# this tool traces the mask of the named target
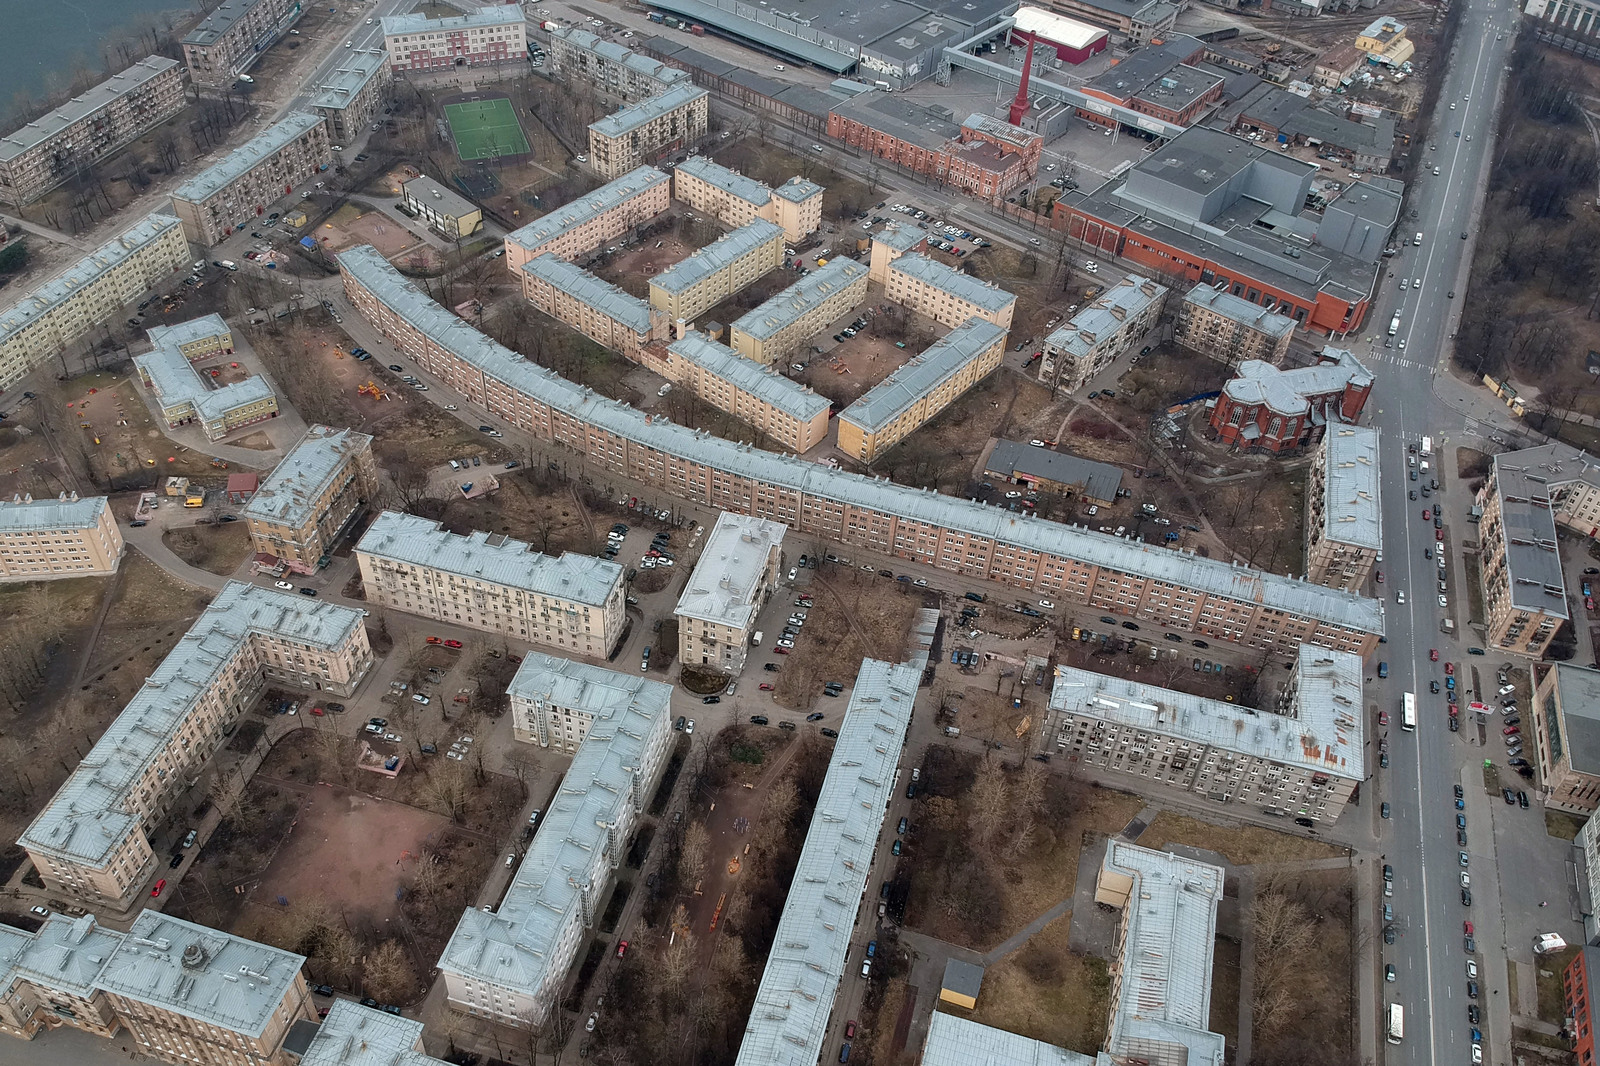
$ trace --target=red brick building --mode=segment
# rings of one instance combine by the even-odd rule
[[[1595,1044],[1592,1012],[1595,983],[1600,976],[1596,971],[1600,966],[1600,949],[1585,945],[1574,957],[1562,974],[1562,984],[1565,1016],[1572,1020],[1571,1038],[1575,1041],[1574,1053],[1579,1066],[1595,1066]]]
[[[827,135],[911,171],[984,199],[998,198],[1030,182],[1037,172],[1043,143],[1042,136],[988,116],[973,113],[959,127],[932,111],[901,96],[870,91],[837,106],[828,116]]]
[[[1205,55],[1205,45],[1196,38],[1179,35],[1158,44],[1151,45],[1117,61],[1105,71],[1081,85],[1081,90],[1087,95],[1185,127],[1193,125],[1219,103],[1223,94],[1224,78],[1218,74],[1197,68]],[[1108,126],[1115,123],[1115,119],[1080,108],[1076,114],[1085,120]]]
[[[1209,422],[1214,437],[1239,449],[1279,454],[1297,452],[1322,440],[1328,424],[1356,424],[1372,389],[1373,377],[1351,352],[1329,346],[1324,348],[1318,365],[1284,371],[1260,360],[1245,360],[1238,368],[1239,376],[1227,382],[1216,401]]]

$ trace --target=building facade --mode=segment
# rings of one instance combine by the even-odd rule
[[[798,242],[821,227],[824,188],[816,183],[798,176],[794,176],[771,191],[772,220],[782,227],[787,241]]]
[[[1057,389],[1072,392],[1080,389],[1158,325],[1169,291],[1166,287],[1138,275],[1129,275],[1108,288],[1076,313],[1070,321],[1045,338],[1039,365],[1038,380]]]
[[[666,174],[649,167],[642,167],[506,235],[505,262],[513,277],[519,277],[523,266],[531,259],[546,253],[571,261],[579,260],[629,233],[668,209],[670,205],[670,181]]]
[[[1174,338],[1185,346],[1234,368],[1246,359],[1280,365],[1287,356],[1295,327],[1294,320],[1270,311],[1212,285],[1198,284],[1185,296],[1178,309]]]
[[[778,521],[811,537],[885,553],[967,577],[1194,632],[1205,637],[1291,653],[1306,641],[1368,655],[1384,631],[1383,609],[1378,602],[1262,571],[1254,571],[1042,520],[1028,519],[985,505],[854,474],[700,433],[595,395],[503,348],[433,301],[370,248],[356,248],[339,256],[345,294],[353,306],[415,364],[466,397],[468,403],[544,441],[558,443],[598,471],[656,486],[675,499]]]
[[[337,542],[359,521],[377,495],[378,485],[371,435],[313,425],[262,483],[243,511],[255,552],[279,558],[291,572],[309,574],[326,565]]]
[[[402,204],[409,213],[424,220],[443,237],[454,240],[469,236],[481,230],[483,219],[482,210],[464,197],[424,174],[402,184]]]
[[[712,161],[706,156],[693,154],[673,169],[673,196],[731,229],[745,226],[759,218],[782,226],[785,241],[797,242],[820,227],[823,187],[796,175],[776,189]]]
[[[180,220],[168,215],[152,214],[36,289],[0,313],[0,388],[8,387],[39,364],[70,347],[95,326],[122,318],[122,310],[191,261]]]
[[[318,114],[292,111],[289,115],[172,192],[173,213],[182,221],[185,235],[194,242],[210,248],[235,231],[248,227],[271,206],[333,159],[326,121]]]
[[[888,266],[885,298],[953,329],[976,317],[1006,330],[1010,328],[1016,301],[1015,295],[990,282],[985,282],[918,253],[899,256]]]
[[[1535,741],[1540,783],[1545,794],[1545,804],[1581,816],[1593,815],[1600,807],[1600,670],[1566,663],[1539,664],[1534,671],[1537,681],[1528,718]]]
[[[330,138],[336,142],[348,143],[358,138],[377,113],[385,98],[390,79],[386,52],[374,49],[349,49],[327,80],[312,87],[311,110],[327,122]]]
[[[355,549],[369,602],[457,625],[498,633],[570,654],[605,658],[621,637],[624,626],[623,568],[614,562],[571,553],[551,557],[532,550],[527,543],[480,531],[459,537],[432,520],[385,510],[375,519]]]
[[[1037,173],[1043,140],[1040,135],[987,116],[973,114],[959,126],[921,104],[873,90],[835,107],[827,117],[826,135],[916,174],[982,199],[1000,198],[1030,182]]]
[[[588,129],[589,165],[606,180],[613,180],[680,150],[692,147],[704,137],[708,121],[709,92],[684,81],[660,93],[628,106],[590,125]]]
[[[64,493],[53,499],[14,496],[11,500],[0,500],[0,582],[49,580],[60,578],[110,575],[118,569],[125,545],[107,497],[80,498],[75,494]]]
[[[1315,451],[1306,496],[1307,580],[1329,587],[1357,593],[1366,588],[1382,549],[1382,523],[1379,497],[1378,436],[1376,430],[1352,426],[1335,426],[1323,439],[1322,446]]]
[[[204,359],[233,355],[234,343],[230,327],[220,315],[213,313],[167,327],[150,327],[146,334],[154,346],[174,349],[187,361],[193,363]]]
[[[630,103],[656,95],[692,79],[688,72],[636,53],[622,46],[602,39],[590,31],[574,26],[558,25],[549,30],[549,72],[583,80]]]
[[[19,839],[48,888],[95,907],[124,911],[137,901],[160,862],[149,841],[268,684],[336,696],[350,696],[374,663],[361,613],[354,609],[230,580],[152,674]]]
[[[391,69],[396,72],[421,72],[525,62],[527,58],[526,22],[520,5],[482,6],[468,13],[441,18],[429,18],[420,13],[382,17],[381,22]]]
[[[181,39],[185,64],[194,83],[214,88],[227,87],[240,74],[248,70],[268,47],[283,36],[304,12],[303,0],[225,0]]]
[[[1226,382],[1210,413],[1209,426],[1213,438],[1242,450],[1292,455],[1321,441],[1329,426],[1358,422],[1375,380],[1350,351],[1326,346],[1314,366],[1283,370],[1258,360],[1246,360],[1238,366],[1238,376]]]
[[[677,386],[687,388],[714,406],[744,420],[788,451],[801,455],[826,440],[829,430],[830,403],[826,398],[763,365],[752,362],[700,332],[690,332],[667,347],[667,361],[659,371]]]
[[[555,255],[544,254],[528,262],[522,269],[523,294],[536,309],[572,327],[603,346],[619,352],[632,361],[639,362],[643,348],[669,327],[666,317],[644,301]]]
[[[705,546],[673,613],[679,624],[679,661],[686,666],[738,676],[743,669],[760,611],[776,592],[783,562],[783,540],[789,529],[780,523],[723,511],[706,539]]]
[[[851,457],[870,464],[965,393],[999,366],[1005,352],[1006,330],[988,321],[974,316],[902,366],[844,410],[839,417],[838,449]]]
[[[1535,462],[1540,450],[1497,454],[1491,464],[1489,479],[1477,493],[1477,504],[1482,510],[1477,534],[1481,548],[1479,571],[1484,594],[1485,641],[1499,649],[1540,658],[1571,617],[1561,564],[1547,468]]]
[[[177,348],[158,346],[153,352],[133,358],[140,383],[151,392],[157,410],[170,428],[198,423],[208,440],[217,442],[238,429],[276,417],[279,407],[271,386],[265,378],[256,374],[214,389]]]
[[[783,264],[785,232],[777,224],[758,218],[730,232],[649,280],[649,304],[674,320],[690,320]]]
[[[850,259],[839,256],[732,323],[730,327],[730,346],[746,358],[765,364],[777,362],[820,333],[831,323],[859,305],[867,297],[868,267]]]
[[[928,232],[913,226],[895,222],[891,222],[872,235],[869,256],[869,276],[872,281],[883,286],[888,286],[890,266],[898,259],[907,254],[924,252],[927,248]]]
[[[55,109],[0,137],[0,200],[19,206],[25,205],[112,154],[177,113],[185,105],[184,78],[177,61],[153,54]]]
[[[1573,1053],[1576,1062],[1583,1066],[1592,1066],[1595,1062],[1595,996],[1600,993],[1600,948],[1586,944],[1579,949],[1562,973],[1563,1017],[1569,1020],[1571,1038],[1574,1042]]]

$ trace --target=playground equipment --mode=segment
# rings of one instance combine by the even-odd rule
[[[370,381],[357,387],[358,394],[368,395],[376,399],[389,399],[388,394],[379,388],[374,381]]]

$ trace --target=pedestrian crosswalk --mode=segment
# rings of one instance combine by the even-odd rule
[[[1369,353],[1363,362],[1388,364],[1406,369],[1431,369],[1431,365],[1426,363],[1410,359],[1396,352],[1378,351]]]

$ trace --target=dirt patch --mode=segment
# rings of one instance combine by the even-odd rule
[[[889,475],[894,481],[947,491],[976,484],[981,473],[974,467],[992,437],[1023,440],[1041,436],[1054,438],[1064,408],[1053,404],[1046,388],[1020,375],[1002,371],[993,373],[873,464],[873,472]]]
[[[220,575],[229,575],[235,572],[250,554],[250,542],[246,522],[232,522],[196,526],[167,531],[162,535],[163,543],[184,561],[195,567]]]
[[[1352,1041],[1355,992],[1352,872],[1347,868],[1260,877],[1252,909],[1244,919],[1252,924],[1255,936],[1255,970],[1252,1002],[1253,1063],[1271,1066],[1335,1066],[1354,1061]],[[1308,967],[1304,961],[1314,955],[1317,965]]]
[[[1240,1027],[1241,947],[1237,942],[1219,936],[1214,940],[1212,974],[1211,1003],[1209,1029],[1223,1036],[1228,1049],[1229,1061],[1233,1061],[1237,1050]]]
[[[783,662],[772,697],[778,705],[798,709],[811,707],[826,680],[852,684],[863,658],[897,660],[903,652],[914,615],[923,605],[923,594],[899,582],[892,582],[835,564],[824,564],[806,590],[814,599],[792,653]]]
[[[1091,1056],[1103,1045],[1111,984],[1105,961],[1073,953],[1068,948],[1071,918],[1070,911],[1045,926],[1014,953],[986,970],[977,1007],[970,1013],[940,1003],[939,1010]]]
[[[1141,847],[1160,850],[1173,843],[1214,851],[1222,855],[1235,865],[1253,865],[1336,858],[1346,855],[1345,849],[1302,837],[1251,826],[1230,827],[1210,824],[1182,815],[1161,811],[1137,841]]]
[[[364,210],[348,204],[318,228],[314,235],[324,250],[335,254],[353,246],[370,244],[387,259],[396,259],[414,246],[425,243],[421,235],[384,213],[376,210]]]

